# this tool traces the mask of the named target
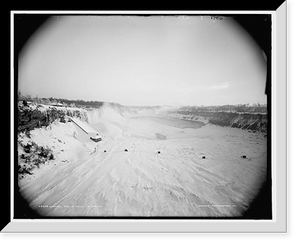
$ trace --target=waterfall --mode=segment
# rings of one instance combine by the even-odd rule
[[[101,122],[101,109],[94,109],[90,110],[87,110],[87,122],[90,124],[97,124],[100,120]]]

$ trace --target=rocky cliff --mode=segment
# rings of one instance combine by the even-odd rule
[[[257,132],[267,133],[268,118],[267,114],[257,113],[249,113],[227,112],[215,112],[207,111],[201,112],[179,111],[174,111],[169,114],[171,117],[189,120],[200,121],[204,122],[204,123],[208,124],[208,123],[221,126],[226,126],[230,127],[239,128],[250,131]]]
[[[68,117],[76,117],[81,119],[87,122],[87,114],[86,110],[81,109],[77,108],[58,107],[46,105],[36,104],[31,103],[19,102],[18,107],[18,125],[17,132],[29,131],[43,126],[47,126],[56,120],[62,122],[66,122],[68,119]]]

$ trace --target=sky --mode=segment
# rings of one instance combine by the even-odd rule
[[[266,70],[266,63],[262,51],[249,34],[245,31],[230,17],[226,17],[221,20],[214,20],[207,16],[138,16],[53,16],[31,37],[19,55],[18,65],[18,88],[22,94],[41,97],[48,97],[113,102],[131,106],[142,106],[165,105],[175,106],[192,105],[210,105],[266,103],[267,99],[265,94]]]

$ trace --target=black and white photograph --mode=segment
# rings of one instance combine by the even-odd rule
[[[267,54],[251,35],[240,25],[235,16],[214,15],[51,15],[30,38],[20,52],[18,59],[18,130],[17,140],[19,193],[37,215],[45,217],[111,216],[134,217],[242,217],[248,210],[267,180],[267,153],[268,117],[266,88],[267,82]],[[256,22],[258,18],[270,28],[271,15],[245,17]]]
[[[15,14],[15,38],[36,20],[41,22],[23,44],[16,39],[17,68],[15,72],[16,116],[15,197],[14,210],[16,219],[37,218],[134,218],[153,219],[157,218],[212,219],[272,219],[270,131],[271,85],[270,69],[271,49],[271,15],[265,14],[248,15],[182,14],[107,14],[49,14],[45,15]]]

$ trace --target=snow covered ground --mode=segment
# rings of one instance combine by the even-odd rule
[[[34,170],[33,174],[19,180],[20,193],[28,202],[30,206],[43,216],[202,216],[206,217],[241,216],[256,196],[266,176],[267,150],[266,138],[260,133],[252,133],[239,129],[215,126],[198,122],[171,118],[160,112],[150,111],[135,114],[123,113],[104,106],[102,109],[88,112],[89,125],[103,137],[102,141],[95,143],[75,124],[71,122],[63,123],[57,122],[50,125],[47,129],[42,128],[31,131],[31,139],[39,145],[48,146],[53,150],[55,159]],[[248,158],[240,158],[243,154]],[[23,141],[28,141],[25,136]]]

